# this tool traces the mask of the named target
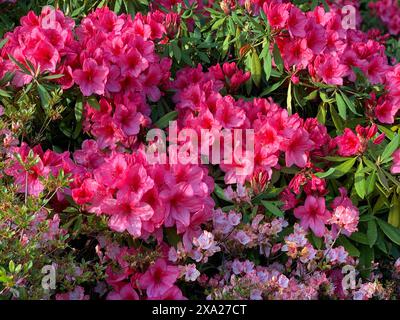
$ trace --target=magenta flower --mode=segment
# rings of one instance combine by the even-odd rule
[[[308,160],[308,153],[312,148],[314,144],[310,139],[308,133],[303,129],[297,129],[291,136],[289,140],[284,143],[285,158],[286,162],[286,166],[290,167],[294,164],[300,167],[305,167]]]
[[[131,193],[132,194],[125,194],[117,193],[117,199],[107,199],[102,206],[103,212],[111,215],[109,222],[110,228],[121,233],[126,230],[133,236],[138,238],[141,234],[142,222],[150,219],[154,213],[154,212],[150,205],[146,203],[137,201],[137,197]]]
[[[161,296],[167,292],[171,288],[172,288],[179,275],[179,271],[178,267],[172,266],[167,264],[165,260],[160,258],[153,264],[149,268],[139,279],[139,283],[142,289],[146,289],[147,296],[151,298],[152,297],[157,297]]]
[[[105,85],[109,71],[110,70],[106,67],[98,65],[94,59],[88,58],[83,63],[83,68],[73,71],[73,77],[74,81],[78,84],[82,92],[85,96],[89,96],[93,94],[93,93],[101,95],[105,94],[104,93]]]
[[[400,172],[400,149],[399,149],[395,151],[392,156],[393,156],[393,164],[390,170],[392,174],[399,174]]]
[[[357,136],[351,129],[345,128],[344,131],[343,135],[336,137],[336,139],[335,140],[338,146],[338,154],[341,156],[350,156],[354,155],[358,153],[361,147],[361,144],[358,137]]]
[[[304,205],[294,209],[294,214],[296,218],[300,219],[300,225],[305,229],[309,228],[313,231],[316,236],[321,237],[323,236],[325,229],[325,225],[328,221],[331,216],[330,212],[326,208],[325,203],[325,199],[322,197],[316,197],[309,195],[306,199]]]

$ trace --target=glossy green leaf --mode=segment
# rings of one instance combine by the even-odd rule
[[[351,158],[348,160],[335,167],[335,171],[331,176],[330,174],[329,178],[334,179],[340,178],[341,177],[345,174],[349,172],[353,167],[357,159],[357,157],[353,157],[355,158]]]
[[[178,112],[176,111],[171,111],[158,120],[154,125],[156,127],[162,129],[167,128],[170,122],[170,121],[174,121],[177,117],[178,116]]]
[[[355,188],[358,195],[361,199],[364,199],[366,192],[366,185],[365,176],[363,171],[364,167],[363,168],[363,163],[360,161],[359,165],[355,174],[354,177]]]
[[[251,68],[251,76],[256,86],[259,87],[261,82],[262,70],[260,59],[255,49],[252,53]]]
[[[397,148],[398,150],[400,138],[399,134],[396,134],[388,145],[387,145],[382,153],[381,158],[382,161],[384,161],[390,157]]]
[[[400,245],[400,229],[393,226],[385,221],[381,219],[378,218],[376,219],[380,228],[387,237],[391,240],[398,245]]]
[[[336,92],[335,94],[336,102],[338,107],[339,115],[340,115],[342,119],[346,120],[347,116],[347,107],[345,102],[340,94]]]
[[[377,225],[375,221],[376,220],[369,220],[367,224],[368,228],[367,229],[367,237],[370,247],[371,247],[376,243],[377,237]]]
[[[279,209],[275,203],[276,202],[273,202],[261,200],[261,202],[266,209],[274,215],[278,217],[283,217],[284,215],[284,213]]]

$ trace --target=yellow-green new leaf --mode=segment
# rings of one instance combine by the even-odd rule
[[[251,70],[251,76],[256,86],[259,87],[261,82],[262,70],[261,63],[258,55],[255,49],[252,53]]]

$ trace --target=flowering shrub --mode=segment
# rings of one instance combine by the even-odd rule
[[[20,25],[10,29],[0,28],[4,36],[0,42],[0,298],[4,299],[109,300],[172,299],[398,299],[400,294],[400,138],[399,134],[400,68],[393,50],[393,38],[364,22],[366,14],[378,15],[392,36],[396,35],[396,4],[381,0],[367,7],[363,1],[314,2],[269,0],[265,1],[159,1],[105,1],[84,2],[38,3],[30,8],[19,2],[0,3]]]

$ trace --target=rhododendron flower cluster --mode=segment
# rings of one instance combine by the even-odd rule
[[[389,0],[380,0],[376,2],[372,2],[368,4],[371,10],[376,14],[389,30],[390,34],[394,35],[398,35],[400,32],[400,9],[399,5],[397,1]]]
[[[107,299],[112,300],[261,299],[279,300],[312,299],[393,299],[399,297],[400,261],[400,226],[399,203],[400,145],[398,115],[400,107],[400,65],[387,57],[386,36],[375,29],[364,32],[359,1],[338,1],[321,5],[276,0],[204,1],[158,0],[148,4],[119,2],[113,7],[64,4],[65,12],[45,5],[38,16],[31,10],[13,30],[8,30],[0,44],[0,299],[31,298],[65,300]],[[370,6],[393,34],[397,34],[396,3],[384,0]],[[42,292],[40,284],[43,266],[57,271],[56,288]],[[353,6],[356,20],[346,24],[346,5]],[[11,13],[20,9],[19,3],[6,7]]]
[[[63,73],[62,61],[75,58],[74,49],[75,45],[73,33],[74,22],[71,18],[65,17],[63,13],[59,10],[54,10],[46,6],[38,17],[32,12],[21,19],[21,25],[11,32],[6,35],[7,42],[1,51],[0,60],[0,78],[8,71],[16,71],[15,75],[13,79],[13,84],[19,87],[24,85],[32,81],[33,74],[26,74],[10,59],[10,55],[18,62],[27,68],[30,62],[36,70],[47,71],[54,74]]]
[[[25,143],[22,143],[20,147],[13,147],[9,149],[10,157],[8,163],[8,167],[3,171],[8,175],[14,177],[14,182],[18,187],[18,192],[22,193],[26,193],[30,195],[37,196],[44,190],[44,186],[41,180],[45,178],[49,175],[57,176],[61,170],[65,173],[71,172],[75,166],[69,156],[69,152],[58,154],[48,149],[45,153],[39,145],[30,150],[29,146]],[[31,165],[28,164],[32,161]]]
[[[263,4],[263,9],[269,20],[272,28],[280,33],[276,40],[286,68],[297,73],[305,68],[314,80],[334,85],[343,85],[345,80],[356,81],[355,67],[361,71],[372,84],[382,83],[387,85],[388,94],[375,103],[372,109],[373,115],[380,121],[386,123],[393,123],[398,110],[398,89],[394,83],[397,66],[389,66],[384,47],[380,42],[374,40],[361,31],[352,29],[344,29],[342,22],[342,16],[341,7],[332,6],[330,12],[325,12],[324,8],[318,6],[312,11],[305,13],[301,12],[298,8],[290,3],[281,3],[277,1]]]
[[[286,110],[281,108],[271,99],[254,99],[250,101],[240,100],[236,101],[230,96],[222,96],[220,92],[224,87],[232,89],[233,79],[241,79],[239,84],[246,81],[247,77],[238,71],[229,78],[225,70],[233,66],[224,64],[222,69],[219,65],[211,67],[207,73],[202,73],[200,65],[195,69],[178,71],[176,80],[172,85],[177,91],[174,97],[179,113],[178,121],[179,131],[188,128],[197,131],[200,137],[202,130],[207,130],[209,134],[209,144],[211,149],[214,143],[222,141],[221,150],[225,143],[225,139],[220,139],[223,135],[223,130],[242,129],[251,129],[255,130],[254,141],[254,155],[250,154],[245,150],[234,154],[232,163],[226,159],[218,159],[221,168],[225,173],[225,180],[227,184],[237,183],[242,184],[253,179],[260,174],[270,179],[272,174],[272,168],[277,168],[280,154],[285,153],[285,162],[288,167],[295,165],[301,168],[305,167],[313,154],[324,155],[328,154],[331,140],[325,128],[314,119],[303,120],[297,114],[290,116]],[[247,168],[248,175],[239,173],[241,168]],[[244,150],[245,140],[240,145]],[[251,163],[250,157],[254,157],[254,164]]]
[[[184,239],[198,234],[200,225],[211,218],[212,208],[214,204],[210,194],[213,190],[213,182],[204,168],[193,165],[149,165],[143,150],[139,149],[137,154],[131,154],[114,152],[108,153],[101,150],[96,141],[86,140],[83,144],[83,149],[75,152],[74,157],[78,165],[77,173],[72,188],[72,197],[77,203],[86,207],[88,211],[97,214],[106,214],[110,216],[109,225],[111,229],[120,232],[127,231],[134,237],[146,237],[152,234],[162,236],[160,227],[164,225],[168,227],[176,226],[178,233],[184,233]]]

